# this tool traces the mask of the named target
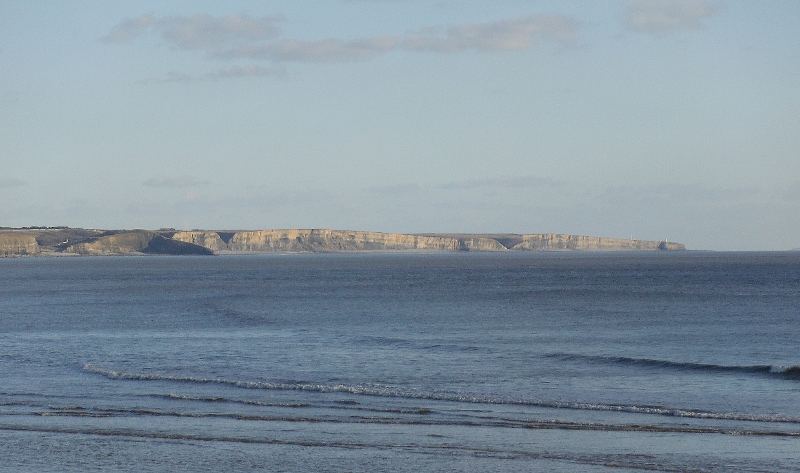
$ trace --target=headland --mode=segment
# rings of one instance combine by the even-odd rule
[[[206,255],[240,253],[311,253],[389,251],[428,251],[447,252],[470,251],[495,252],[518,251],[663,251],[685,250],[684,245],[672,242],[611,238],[550,233],[530,234],[403,234],[362,231],[320,229],[244,230],[199,230],[183,231],[172,229],[148,230],[106,230],[59,227],[0,228],[0,257],[20,256],[75,255],[140,255],[151,254],[174,255]]]

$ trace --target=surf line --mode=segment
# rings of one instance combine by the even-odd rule
[[[227,385],[245,389],[254,389],[288,391],[300,391],[324,393],[344,393],[361,396],[366,396],[456,402],[478,404],[496,404],[532,406],[560,409],[585,410],[615,412],[624,412],[672,417],[681,417],[703,419],[732,420],[757,422],[800,423],[800,418],[792,417],[779,417],[726,413],[716,413],[675,408],[631,405],[600,404],[580,402],[512,399],[505,399],[488,396],[474,396],[450,393],[405,391],[387,387],[354,386],[340,385],[278,383],[230,380],[219,378],[185,377],[117,371],[100,367],[90,364],[85,364],[84,371],[101,375],[114,380],[149,381],[165,381],[187,383]]]
[[[483,455],[532,460],[549,460],[564,461],[573,464],[601,465],[606,467],[623,466],[636,468],[636,464],[621,463],[619,458],[612,456],[587,457],[583,455],[562,454],[543,451],[538,452],[534,451],[516,450],[469,446],[468,445],[403,443],[397,444],[373,444],[353,442],[319,442],[275,439],[273,438],[257,439],[238,437],[215,437],[187,434],[173,434],[135,431],[55,428],[24,426],[9,426],[0,424],[0,431],[18,431],[51,433],[73,435],[92,435],[108,437],[196,442],[222,442],[269,445],[333,448],[350,450],[359,449],[399,450],[407,452],[427,454],[439,452],[454,452],[470,455]],[[667,471],[685,471],[683,470],[663,470]]]
[[[78,417],[102,417],[128,414],[142,416],[188,418],[227,418],[245,421],[329,424],[396,425],[420,426],[498,428],[520,428],[532,430],[557,430],[615,432],[669,433],[696,434],[713,434],[770,437],[789,437],[800,438],[800,432],[768,430],[730,429],[715,427],[691,427],[663,426],[644,424],[624,424],[586,423],[552,420],[512,420],[506,419],[486,422],[421,419],[407,419],[366,417],[332,418],[246,415],[239,414],[167,412],[138,409],[100,409],[93,413],[80,412]],[[42,417],[75,416],[74,411],[70,411],[37,413]],[[15,430],[7,426],[7,430]],[[0,424],[0,430],[5,428]],[[27,429],[26,425],[20,429]]]
[[[290,440],[271,438],[217,437],[189,434],[172,434],[161,432],[147,432],[130,430],[65,428],[24,426],[12,426],[0,424],[0,431],[39,432],[72,435],[92,435],[110,438],[110,437],[195,442],[220,442],[285,446],[315,447],[345,449],[388,449],[422,453],[434,453],[438,451],[455,452],[466,454],[500,455],[504,457],[510,456],[522,459],[535,460],[539,459],[565,461],[572,463],[611,466],[618,465],[617,461],[609,462],[609,458],[605,456],[588,458],[582,455],[578,456],[541,451],[510,450],[494,448],[484,448],[472,446],[447,444],[426,444],[411,443],[389,444],[354,442],[325,442]],[[624,465],[619,462],[620,466],[636,467],[636,465]]]

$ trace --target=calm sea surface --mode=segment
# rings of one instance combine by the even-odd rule
[[[112,257],[0,259],[0,471],[305,471],[780,472],[800,470],[800,253],[678,253],[348,254],[191,257]]]

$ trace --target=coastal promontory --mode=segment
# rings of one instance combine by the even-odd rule
[[[150,230],[102,230],[59,227],[0,228],[0,257],[18,256],[65,255],[135,255],[153,254],[176,255],[204,255],[242,253],[305,253],[391,251],[429,251],[446,252],[469,251],[497,252],[516,251],[642,251],[685,250],[684,245],[673,242],[610,238],[562,234],[406,234],[324,229],[242,230],[203,230],[181,231],[172,229]]]

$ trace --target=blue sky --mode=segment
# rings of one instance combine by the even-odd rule
[[[0,2],[0,226],[57,225],[96,228],[174,228],[191,229],[327,228],[403,232],[475,232],[564,233],[683,242],[691,249],[738,250],[780,250],[800,247],[800,4],[795,1],[754,2],[686,0],[574,1],[495,0],[490,1],[356,0],[203,2],[13,1]]]

